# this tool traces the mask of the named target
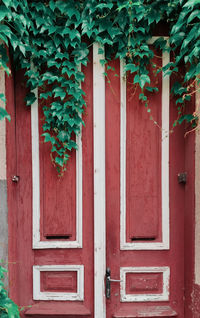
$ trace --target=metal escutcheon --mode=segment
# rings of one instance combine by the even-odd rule
[[[105,281],[106,279],[106,298],[109,299],[110,299],[110,291],[111,293],[110,284],[112,282],[121,282],[121,280],[113,279],[111,279],[111,271],[109,267],[107,267],[106,270]]]
[[[12,182],[17,183],[19,182],[20,177],[15,175],[16,176],[12,176]]]

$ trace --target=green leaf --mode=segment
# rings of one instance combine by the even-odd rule
[[[189,8],[193,8],[196,4],[199,4],[199,0],[190,0],[186,2],[183,6],[183,9],[185,7]]]
[[[139,96],[139,99],[143,101],[147,101],[147,96],[145,96],[142,92]]]
[[[104,49],[103,48],[99,48],[98,50],[98,54],[104,54]]]
[[[56,142],[55,138],[48,133],[43,133],[42,136],[45,137],[44,142],[51,142],[52,145],[56,144]]]
[[[191,22],[193,19],[198,18],[200,19],[200,10],[194,10],[190,15],[188,18],[187,23],[187,24]]]
[[[36,100],[36,97],[34,93],[32,92],[31,92],[28,94],[27,95],[25,99],[27,106],[29,106],[33,104]]]
[[[146,86],[145,89],[150,92],[157,92],[160,90],[156,87],[154,87]]]
[[[47,98],[52,96],[52,92],[47,92],[45,93],[40,93],[40,98],[42,98],[46,100],[49,99]]]
[[[96,6],[96,8],[101,9],[111,9],[113,7],[113,3],[109,2],[111,3],[101,3]]]
[[[130,71],[132,73],[137,72],[139,68],[139,66],[134,64],[127,64],[126,66],[125,64],[124,71]]]
[[[9,121],[11,121],[11,117],[10,116],[4,108],[0,107],[0,120],[3,120],[5,118]]]
[[[71,31],[70,29],[69,36],[71,40],[74,40],[75,38],[80,39],[80,33],[77,31],[79,30],[73,29]]]
[[[180,124],[184,121],[188,122],[188,123],[195,119],[196,118],[192,115],[194,114],[189,114],[181,116],[178,120],[179,125]]]
[[[68,140],[69,135],[68,134],[66,131],[62,130],[63,131],[60,131],[58,135],[57,134],[57,138],[62,142],[66,142],[64,141]]]
[[[0,100],[3,100],[1,101],[6,102],[6,99],[4,94],[0,93]]]
[[[65,100],[64,99],[66,95],[66,93],[61,87],[57,87],[53,89],[54,96],[56,97],[60,97],[61,100]]]
[[[64,159],[60,157],[57,156],[55,159],[55,164],[56,162],[59,166],[63,167],[64,163]]]
[[[134,80],[133,84],[134,82],[134,84],[139,83],[140,87],[143,88],[147,82],[148,83],[150,84],[150,79],[148,75],[144,74],[143,73],[140,77],[137,73],[137,75],[135,75]]]
[[[7,16],[9,12],[7,8],[4,6],[0,6],[0,21],[1,21]]]
[[[6,7],[8,7],[12,5],[12,1],[14,0],[2,0]]]

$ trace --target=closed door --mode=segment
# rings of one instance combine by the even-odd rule
[[[160,91],[155,94],[147,93],[149,101],[147,108],[139,99],[139,88],[133,84],[134,75],[130,74],[125,78],[123,71],[123,61],[111,61],[107,71],[108,75],[104,83],[104,77],[94,80],[94,118],[95,122],[94,139],[98,144],[96,158],[94,153],[95,175],[94,179],[96,190],[96,205],[95,209],[96,231],[100,232],[96,239],[97,255],[96,267],[97,281],[105,273],[105,285],[99,290],[100,283],[96,284],[96,317],[113,317],[117,318],[134,317],[184,317],[184,212],[184,187],[178,183],[177,173],[184,171],[184,145],[183,130],[178,128],[173,135],[169,132],[177,115],[175,103],[169,96],[170,88],[170,82],[169,77],[164,77],[161,72],[156,79],[153,69],[149,68],[149,74],[154,84]],[[168,63],[170,54],[157,52],[153,62],[159,67]],[[99,301],[105,287],[105,300]],[[100,59],[96,49],[94,53],[94,59]],[[105,155],[105,167],[101,165]],[[101,251],[100,240],[105,249]],[[105,128],[101,125],[105,117]],[[103,68],[97,72],[104,73]],[[104,144],[105,137],[105,153],[103,153]],[[95,68],[98,63],[94,61]],[[105,168],[105,181],[103,178]],[[103,208],[105,202],[105,215]]]
[[[175,103],[169,97],[170,84],[168,77],[163,78],[162,73],[156,78],[150,67],[149,72],[159,89],[157,94],[148,93],[150,107],[145,107],[139,100],[139,88],[133,85],[133,76],[129,73],[125,79],[123,72],[123,61],[111,61],[107,79],[103,74],[105,70],[99,61],[103,58],[98,54],[99,48],[95,43],[90,56],[90,64],[82,69],[85,74],[85,82],[81,85],[86,94],[87,107],[84,116],[86,126],[77,140],[79,148],[77,153],[73,152],[66,173],[60,179],[50,160],[50,146],[41,138],[43,119],[41,108],[43,104],[39,98],[30,108],[25,107],[24,98],[26,94],[23,73],[17,73],[14,85],[11,79],[8,83],[11,92],[15,86],[15,102],[12,94],[8,94],[8,104],[15,120],[11,124],[9,133],[14,135],[13,144],[8,144],[8,175],[19,175],[19,183],[13,183],[8,180],[10,245],[9,251],[11,296],[20,306],[26,306],[21,317],[59,316],[104,318],[147,317],[184,317],[184,235],[183,231],[184,215],[184,188],[177,182],[177,174],[184,170],[184,142],[182,129],[177,129],[176,133],[170,135],[169,131],[176,117]],[[169,61],[168,53],[158,54],[154,61],[159,67]]]

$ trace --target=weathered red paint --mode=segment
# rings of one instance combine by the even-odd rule
[[[162,317],[177,317],[177,313],[168,306],[151,306],[153,305],[147,306],[143,306],[139,305],[138,307],[132,309],[131,312],[131,314],[129,310],[123,309],[119,310],[116,314],[114,314],[113,318],[128,318],[147,317],[151,318]]]
[[[194,273],[195,243],[195,177],[198,178],[198,176],[195,176],[195,133],[189,133],[185,138],[185,170],[187,173],[187,182],[185,186],[185,208],[184,237],[185,245],[184,252],[185,284],[185,317],[199,318],[200,314],[199,312],[197,316],[198,308],[198,304],[195,300],[195,290],[198,291],[197,287],[194,282],[195,278]],[[187,111],[194,112],[194,99],[189,103],[187,105]],[[186,125],[185,131],[191,130],[190,125]]]
[[[18,286],[18,273],[17,250],[16,230],[17,226],[17,201],[18,191],[17,184],[13,183],[11,179],[13,175],[18,175],[17,169],[16,150],[16,121],[15,104],[15,100],[14,77],[12,72],[10,76],[6,75],[5,82],[5,86],[6,98],[7,102],[6,104],[7,110],[11,117],[11,123],[6,122],[6,139],[7,149],[6,153],[7,159],[7,183],[8,213],[8,258],[9,280],[9,294],[12,299],[17,303],[19,303],[19,300],[17,291],[16,286]]]
[[[13,79],[7,79],[7,87],[8,109],[12,117],[11,125],[7,125],[8,192],[9,212],[9,261],[12,262],[10,266],[10,295],[19,305],[25,308],[21,314],[22,317],[30,316],[35,317],[46,316],[85,317],[93,316],[93,245],[93,172],[92,167],[93,153],[92,142],[93,129],[92,120],[93,116],[92,107],[92,95],[91,91],[93,75],[91,62],[87,68],[83,67],[86,76],[86,80],[82,87],[88,92],[86,96],[87,108],[83,118],[87,127],[82,132],[83,152],[83,249],[60,249],[32,250],[32,187],[31,148],[31,121],[30,107],[26,106],[24,100],[26,93],[23,72],[17,72],[15,80],[15,102],[14,100]],[[49,239],[44,236],[61,236],[71,234],[70,240],[75,238],[75,230],[73,225],[76,220],[74,215],[72,222],[69,218],[68,212],[71,206],[75,206],[75,193],[71,200],[69,193],[75,186],[75,180],[71,181],[59,178],[54,167],[51,167],[50,158],[47,152],[49,147],[40,143],[40,149],[43,156],[40,160],[41,168],[41,210],[42,240]],[[43,302],[33,301],[32,265],[57,265],[60,264],[84,264],[84,278],[85,282],[84,301],[72,304],[68,301],[62,302],[58,301]],[[64,284],[60,278],[55,281],[55,271],[52,277],[49,271],[47,279],[41,278],[42,288],[52,289],[55,282],[55,291],[64,288],[76,289],[76,281],[71,287]],[[75,179],[75,150],[70,165],[66,176]],[[11,175],[19,175],[20,181],[16,184],[11,182]],[[47,217],[46,210],[48,208],[50,212]],[[58,219],[56,213],[60,214]],[[71,171],[73,176],[69,176]]]
[[[65,292],[72,293],[72,292],[76,293],[77,291],[77,276],[76,272],[69,272],[71,271],[65,272],[55,272],[57,271],[52,272],[48,271],[48,272],[43,271],[45,272],[41,272],[41,291],[52,292],[52,291],[59,292]]]
[[[127,284],[126,288],[126,292],[129,294],[137,294],[142,293],[149,294],[153,293],[155,294],[162,293],[163,289],[162,282],[162,274],[160,273],[128,273],[126,276],[126,284]]]
[[[191,316],[195,318],[199,318],[200,314],[200,286],[194,283],[192,293],[190,295],[190,303],[187,301],[186,304],[188,304],[189,303],[189,308],[186,309],[187,314],[188,313],[190,309],[191,313]]]
[[[151,111],[149,114],[146,107],[139,100],[139,91],[137,86],[134,88],[132,84],[135,77],[129,75],[128,79],[127,92],[127,138],[126,149],[127,153],[126,174],[126,190],[127,226],[127,240],[130,241],[140,239],[148,239],[152,241],[160,240],[161,236],[161,155],[161,131],[154,122],[161,126],[161,94],[150,94],[150,102],[149,107]],[[158,77],[159,83],[152,83],[152,86],[157,85],[161,92],[161,72]],[[162,59],[156,58],[155,64],[160,65]],[[151,71],[151,79],[155,78]]]
[[[40,179],[41,181],[40,186],[41,200],[40,204],[41,212],[41,241],[55,236],[60,237],[64,237],[69,236],[70,240],[76,240],[75,230],[76,232],[76,182],[73,181],[76,180],[76,153],[72,152],[67,170],[64,178],[57,178],[58,173],[52,163],[49,156],[51,148],[49,143],[44,143],[44,137],[41,136],[43,132],[41,127],[44,123],[44,116],[40,108]]]
[[[180,171],[184,171],[184,128],[179,126],[170,137],[170,231],[170,250],[156,251],[120,251],[119,231],[120,227],[120,146],[120,113],[119,100],[120,96],[119,79],[110,71],[109,75],[112,85],[112,89],[108,89],[110,84],[106,84],[106,191],[107,199],[106,203],[107,219],[107,266],[111,268],[111,277],[119,280],[119,268],[125,266],[169,266],[171,271],[170,286],[170,302],[152,302],[160,308],[161,304],[170,306],[169,313],[163,310],[160,317],[176,316],[184,317],[184,208],[184,187],[178,183],[177,176]],[[127,120],[127,138],[131,139],[127,143],[128,154],[127,159],[127,187],[128,195],[126,203],[128,209],[133,211],[133,217],[128,216],[127,228],[129,224],[129,233],[126,233],[127,239],[133,234],[136,238],[151,239],[159,241],[161,237],[161,199],[160,186],[161,182],[160,161],[161,157],[160,150],[161,136],[159,128],[150,120],[143,104],[138,101],[138,90],[132,92],[127,89],[127,109],[128,113]],[[111,287],[111,299],[107,300],[107,317],[147,317],[151,303],[146,304],[143,309],[143,314],[136,314],[142,304],[136,303],[120,303],[120,284],[112,282]],[[161,98],[160,93],[150,98],[150,108],[155,121],[161,126],[160,111]],[[176,118],[177,112],[175,105],[171,101],[170,106],[170,128]],[[136,197],[139,203],[131,207],[131,196]],[[119,66],[118,62],[112,62],[110,66],[114,67],[119,75]],[[156,312],[148,317],[159,317]],[[145,196],[147,196],[149,203],[145,205]],[[140,121],[139,113],[144,115]],[[146,219],[142,217],[145,210]],[[146,206],[148,206],[149,214],[147,213]],[[146,156],[146,149],[149,156]]]
[[[136,88],[136,92],[131,91],[133,79],[131,75],[128,80],[129,84],[127,87],[128,92],[127,99],[127,167],[126,171],[127,177],[127,198],[126,202],[128,215],[127,220],[127,227],[129,224],[129,239],[135,239],[140,238],[154,240],[158,239],[159,233],[159,224],[161,212],[161,202],[160,198],[161,180],[161,161],[160,144],[161,132],[155,124],[152,124],[152,120],[161,124],[161,113],[160,109],[161,103],[161,94],[154,97],[150,104],[151,113],[147,113],[147,110],[142,103],[138,102],[138,93]],[[150,75],[153,79],[153,74]],[[150,120],[150,115],[153,119]],[[159,89],[161,90],[160,84]],[[156,61],[157,63],[161,61]]]
[[[84,70],[87,79],[82,85],[86,93],[87,108],[84,117],[86,127],[82,132],[83,148],[83,249],[66,249],[32,250],[32,187],[30,109],[23,103],[26,92],[22,73],[16,74],[15,85],[12,77],[6,79],[7,105],[12,118],[11,124],[7,124],[7,163],[9,223],[9,264],[10,296],[21,306],[33,306],[22,311],[22,317],[85,317],[94,317],[93,304],[94,299],[93,238],[93,157],[92,62]],[[192,133],[184,140],[184,127],[178,127],[170,137],[170,251],[120,251],[120,93],[120,81],[114,72],[108,71],[111,84],[106,83],[106,238],[107,266],[111,267],[111,277],[118,280],[120,266],[171,266],[170,302],[136,303],[121,303],[119,283],[111,283],[111,299],[107,300],[107,318],[156,317],[169,317],[192,318],[192,293],[194,264],[193,260],[194,226],[194,142]],[[138,91],[133,93],[128,88],[127,105],[127,208],[128,212],[127,231],[127,242],[135,238],[157,241],[161,240],[161,174],[160,167],[161,153],[160,146],[161,136],[159,128],[154,125],[144,107],[138,100]],[[48,146],[40,142],[41,216],[41,240],[49,240],[48,236],[70,236],[70,240],[75,239],[75,153],[73,153],[67,173],[63,179],[59,179],[55,170],[50,163]],[[85,302],[32,301],[32,265],[85,264]],[[159,293],[162,289],[161,274],[127,274],[127,292],[132,293]],[[76,290],[77,283],[73,273],[57,272],[43,272],[41,276],[41,286],[44,291]],[[161,125],[160,108],[161,98],[159,94],[151,97],[150,107],[153,118]],[[184,171],[188,171],[188,182],[185,187],[177,182],[177,174]],[[175,101],[170,101],[170,128],[177,116]],[[17,185],[11,182],[11,175],[20,175],[20,180]],[[118,61],[112,61],[111,66],[115,67],[116,73],[120,73]],[[184,314],[184,276],[186,291],[186,305]]]
[[[64,317],[71,318],[81,317],[84,318],[91,318],[91,313],[84,305],[75,303],[68,303],[58,302],[54,303],[50,302],[49,303],[39,302],[41,303],[37,304],[26,312],[26,317],[33,317],[42,318],[46,317],[59,318],[66,318]]]

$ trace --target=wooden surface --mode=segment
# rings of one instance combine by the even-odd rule
[[[180,318],[184,317],[184,230],[184,187],[177,182],[177,174],[184,169],[184,127],[178,127],[170,137],[169,146],[169,179],[170,185],[169,189],[170,219],[170,250],[164,250],[139,250],[120,250],[120,134],[120,82],[115,73],[119,74],[119,63],[114,61],[109,64],[115,68],[115,72],[108,71],[108,76],[112,84],[106,83],[106,184],[107,238],[106,245],[107,265],[111,270],[111,278],[120,280],[120,268],[126,267],[130,268],[139,267],[170,267],[169,298],[165,303],[166,306],[170,305]],[[127,191],[126,201],[127,209],[126,240],[130,242],[149,244],[150,240],[154,242],[160,242],[162,238],[162,219],[161,208],[162,204],[161,189],[161,148],[162,138],[161,134],[162,124],[161,108],[162,78],[160,76],[160,92],[154,96],[149,95],[151,111],[160,128],[150,119],[143,104],[138,101],[139,91],[131,89],[128,83],[127,88],[127,146],[126,173],[127,181],[126,185]],[[120,282],[111,282],[111,297],[107,301],[107,318],[111,317],[119,310],[129,313],[136,311],[140,303],[130,302],[120,302]],[[146,308],[153,305],[148,295],[155,292],[145,291],[146,287],[142,289],[139,280],[135,289],[141,289],[130,294],[141,294]],[[171,101],[170,106],[170,128],[177,116],[175,106]],[[154,306],[161,306],[161,302],[154,301]],[[136,242],[129,239],[135,234]],[[131,316],[121,315],[115,317],[138,317]],[[139,113],[144,115],[141,121]],[[129,287],[124,286],[127,293]],[[162,316],[168,318],[167,314]],[[169,316],[173,314],[169,312]]]
[[[143,318],[147,317],[151,318],[162,317],[177,317],[177,313],[169,306],[163,306],[165,305],[161,306],[139,306],[129,310],[120,310],[115,314],[111,317],[116,318],[134,318],[139,317]]]
[[[45,317],[49,317],[62,316],[70,318],[73,317],[82,317],[86,318],[91,316],[91,312],[82,304],[68,303],[56,303],[58,304],[52,303],[42,303],[34,305],[29,309],[25,311],[25,316],[29,317],[31,316],[36,317],[40,316]]]
[[[90,62],[87,68],[83,67],[86,76],[86,80],[82,86],[86,93],[87,108],[83,119],[86,125],[82,135],[83,147],[83,197],[82,201],[83,211],[83,248],[53,249],[32,250],[32,174],[31,159],[32,155],[31,146],[31,114],[30,107],[26,106],[24,100],[26,92],[23,72],[17,72],[15,79],[15,98],[12,78],[7,79],[8,111],[13,114],[11,125],[7,127],[8,167],[7,165],[8,183],[9,219],[9,227],[10,295],[24,309],[21,313],[21,317],[25,317],[24,313],[29,305],[33,307],[39,301],[33,301],[33,265],[84,265],[84,281],[86,282],[84,293],[84,302],[76,301],[71,305],[70,300],[63,303],[55,301],[45,303],[45,308],[49,308],[50,303],[54,310],[52,316],[56,317],[60,306],[61,310],[59,316],[76,317],[76,309],[79,316],[93,316],[94,301],[93,276],[93,252],[94,248],[93,241],[93,173],[92,166],[93,156],[92,138],[93,134],[92,118],[93,118],[91,89],[92,85],[92,65]],[[40,239],[47,240],[44,236],[47,234],[54,236],[72,233],[70,240],[76,237],[73,225],[76,221],[75,217],[72,221],[72,225],[71,230],[68,221],[68,213],[74,214],[73,206],[76,206],[75,197],[75,193],[71,196],[71,192],[76,185],[74,166],[75,150],[74,152],[69,171],[62,179],[59,178],[54,167],[50,167],[52,161],[40,141],[40,147],[44,157],[39,159],[42,166],[41,173],[41,198],[42,216],[41,223],[45,225]],[[20,175],[20,181],[16,184],[11,182],[11,175]],[[58,279],[55,288],[58,290],[63,287],[63,282],[58,286],[60,279]],[[72,172],[72,177],[73,181],[67,182],[68,173]],[[68,308],[73,307],[73,309],[68,313]],[[86,313],[83,308],[89,308]],[[64,305],[65,311],[61,311]],[[39,317],[38,312],[34,316]],[[46,318],[49,315],[47,310]],[[73,209],[70,213],[68,209]],[[50,284],[52,289],[52,279]],[[79,307],[80,303],[84,306]],[[73,201],[68,203],[69,199]],[[67,238],[61,238],[62,241]],[[44,308],[42,315],[44,315]]]
[[[102,301],[104,289],[103,259],[99,258],[94,271],[94,193],[93,118],[93,74],[91,53],[89,66],[83,69],[87,80],[81,85],[86,94],[87,108],[84,115],[85,127],[82,134],[83,156],[83,248],[32,249],[32,178],[31,155],[31,119],[30,108],[25,106],[24,99],[26,92],[22,71],[16,74],[15,85],[12,77],[6,80],[8,110],[12,117],[11,124],[7,125],[7,160],[9,223],[9,264],[10,296],[21,306],[26,306],[20,316],[41,317],[85,317],[102,318],[94,314],[94,282],[99,268],[101,268],[100,291],[102,295],[101,300],[96,296],[96,305],[107,310],[106,318],[157,317],[184,317],[184,252],[186,256],[185,266],[188,306],[191,302],[189,291],[192,290],[192,273],[193,240],[192,231],[194,224],[193,214],[194,208],[193,182],[194,178],[194,156],[193,141],[189,145],[189,139],[184,139],[184,126],[179,127],[170,135],[169,150],[169,197],[170,219],[170,249],[156,250],[120,250],[120,77],[114,75],[120,73],[119,61],[109,62],[116,71],[107,71],[111,84],[105,80],[105,151],[106,229],[96,220],[96,237],[102,237],[106,234],[106,266],[111,267],[111,278],[120,280],[120,268],[154,268],[153,272],[136,273],[128,273],[126,291],[129,295],[143,295],[143,303],[120,301],[120,282],[111,282],[111,298],[106,301],[106,309]],[[144,105],[138,102],[138,91],[132,92],[129,83],[127,89],[127,123],[126,195],[127,218],[125,238],[127,242],[142,242],[147,244],[151,241],[160,243],[162,238],[162,229],[161,162],[162,158],[161,151],[162,138],[160,129],[149,118]],[[75,153],[73,153],[67,174],[62,180],[59,179],[48,157],[48,145],[43,145],[40,138],[40,175],[41,241],[53,240],[46,237],[60,237],[59,241],[75,239],[76,180],[75,161]],[[32,265],[84,265],[84,301],[65,302],[55,301],[33,301]],[[76,281],[70,285],[68,278],[63,282],[66,272],[58,277],[56,272],[41,278],[41,285],[43,290],[68,291],[70,287],[74,292],[77,287]],[[163,293],[163,281],[167,282],[163,269],[170,270],[169,300],[163,302],[157,301],[146,301],[152,292],[159,298]],[[154,119],[161,125],[161,92],[150,98],[150,106]],[[170,129],[177,116],[175,101],[170,99]],[[177,182],[177,175],[187,169],[189,178],[185,187]],[[11,175],[20,175],[20,181],[16,184],[11,182]],[[187,309],[185,318],[191,318],[190,309]],[[95,201],[100,213],[102,202]],[[99,150],[99,163],[103,157]],[[140,120],[141,113],[145,120]],[[99,93],[99,99],[104,96]],[[96,283],[96,295],[98,287]]]

